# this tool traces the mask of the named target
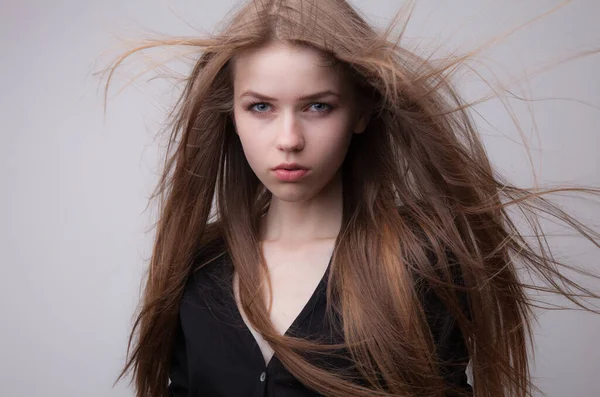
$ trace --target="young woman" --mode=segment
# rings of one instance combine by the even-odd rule
[[[598,235],[582,226],[543,197],[543,192],[519,189],[500,180],[491,167],[464,104],[445,78],[459,60],[433,65],[377,33],[343,0],[256,0],[239,9],[220,35],[206,39],[175,40],[151,43],[125,54],[113,67],[134,52],[161,44],[195,46],[203,52],[191,73],[173,119],[171,148],[158,192],[164,198],[141,309],[131,335],[129,358],[121,376],[133,369],[137,396],[192,396],[526,396],[532,393],[526,349],[534,305],[526,293],[529,287],[517,274],[517,263],[551,286],[534,288],[556,292],[572,299],[596,296],[563,276],[543,241],[523,238],[507,213],[517,207],[535,227],[536,211],[550,214],[597,243]],[[474,386],[468,385],[465,368],[471,361]]]

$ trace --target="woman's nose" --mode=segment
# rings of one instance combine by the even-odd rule
[[[294,114],[291,112],[282,116],[282,121],[279,126],[277,133],[277,140],[276,145],[278,150],[285,151],[301,151],[304,147],[305,142],[301,123]]]

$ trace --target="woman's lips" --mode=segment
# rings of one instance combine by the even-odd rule
[[[294,169],[276,168],[274,171],[277,178],[282,181],[289,182],[294,182],[300,180],[308,173],[308,169],[298,168]]]
[[[295,182],[301,180],[309,171],[309,169],[299,164],[294,162],[288,163],[281,163],[277,166],[273,168],[276,176],[279,180],[287,182]]]

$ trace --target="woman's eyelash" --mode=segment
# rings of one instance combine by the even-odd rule
[[[246,106],[246,110],[253,111],[257,113],[265,113],[265,111],[257,111],[252,108],[257,105],[263,105],[272,106],[269,104],[270,103],[257,101],[257,102],[250,103],[250,104]],[[317,113],[325,113],[332,110],[333,106],[326,103],[320,102],[314,102],[309,105],[309,106],[318,105],[322,105],[326,107],[327,108],[321,111],[317,111]]]

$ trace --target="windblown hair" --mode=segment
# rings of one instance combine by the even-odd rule
[[[191,273],[208,261],[207,246],[228,251],[239,276],[240,301],[249,320],[271,346],[285,367],[306,386],[326,396],[443,396],[448,392],[420,298],[424,291],[433,291],[450,311],[467,342],[476,396],[527,397],[536,389],[530,378],[527,347],[531,344],[534,300],[527,294],[529,289],[557,293],[589,311],[584,299],[599,297],[565,276],[563,271],[575,268],[554,258],[540,229],[540,218],[546,215],[571,227],[598,247],[599,235],[560,209],[544,195],[558,191],[597,194],[599,190],[566,188],[547,190],[518,188],[503,180],[491,166],[465,103],[452,87],[448,78],[468,57],[452,57],[434,62],[402,48],[397,40],[389,39],[402,13],[382,32],[375,31],[345,0],[254,0],[241,7],[219,33],[200,38],[178,38],[150,41],[122,55],[111,66],[106,89],[116,68],[133,53],[160,46],[189,46],[197,49],[199,56],[172,114],[171,131],[163,175],[153,197],[160,197],[160,213],[143,298],[129,341],[128,358],[119,380],[132,370],[138,397],[166,397],[171,352],[185,283]],[[232,72],[237,53],[275,42],[320,49],[324,63],[341,71],[362,102],[374,109],[365,133],[354,135],[343,168],[343,223],[335,245],[328,286],[328,311],[342,318],[345,346],[367,384],[361,384],[306,360],[306,353],[331,354],[337,348],[279,334],[270,322],[268,305],[262,299],[268,273],[259,248],[258,219],[267,211],[271,196],[249,168],[232,121],[233,101]],[[508,213],[521,213],[538,238],[525,237]],[[525,282],[519,269],[544,283]]]

